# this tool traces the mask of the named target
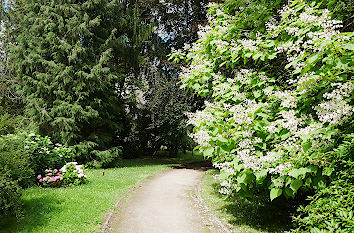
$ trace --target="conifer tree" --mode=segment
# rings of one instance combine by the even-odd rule
[[[123,107],[120,94],[126,74],[138,63],[139,56],[138,52],[139,42],[149,35],[149,26],[138,26],[136,2],[122,3],[118,1],[101,0],[19,0],[16,12],[17,26],[13,31],[15,42],[11,49],[12,68],[23,88],[28,113],[40,126],[42,133],[52,136],[55,141],[70,145],[76,145],[80,147],[81,151],[88,152],[93,149],[102,150],[110,146],[117,131],[121,128],[120,121]]]

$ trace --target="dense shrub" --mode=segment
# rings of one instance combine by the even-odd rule
[[[192,136],[199,145],[199,149],[207,156],[212,158],[215,165],[221,169],[222,192],[226,194],[238,193],[249,198],[254,192],[266,186],[269,190],[271,200],[283,194],[288,198],[293,196],[301,189],[323,189],[330,178],[329,160],[322,155],[331,151],[340,144],[340,137],[353,131],[353,114],[354,86],[352,78],[353,33],[342,33],[338,30],[341,26],[341,21],[331,19],[328,9],[321,9],[314,1],[310,4],[304,1],[294,1],[283,7],[275,17],[269,17],[275,14],[270,12],[267,5],[255,5],[235,7],[229,4],[236,1],[228,1],[224,4],[210,4],[210,24],[200,30],[200,39],[186,51],[178,51],[172,56],[175,60],[183,59],[189,64],[182,74],[182,87],[190,88],[202,96],[212,97],[203,110],[189,115],[189,123],[195,126]],[[264,13],[267,19],[265,26],[252,31],[240,27],[242,18],[250,6]]]
[[[332,177],[333,181],[325,188],[316,192],[314,196],[308,197],[310,202],[307,206],[302,206],[297,210],[301,213],[293,219],[298,224],[298,228],[293,232],[311,232],[315,233],[320,232],[332,232],[347,233],[354,232],[354,215],[353,211],[354,201],[354,163],[353,159],[354,149],[354,134],[350,134],[335,152],[330,154],[334,171]]]
[[[7,178],[13,181],[17,181],[19,185],[23,187],[27,187],[33,183],[34,179],[33,179],[35,173],[32,165],[31,156],[29,151],[25,149],[25,145],[24,138],[18,135],[8,134],[10,135],[0,136],[0,174],[6,174]]]
[[[7,175],[3,174],[0,171],[0,215],[14,214],[18,216],[22,213],[21,210],[22,206],[21,197],[21,192],[22,190],[19,185],[18,185],[16,180],[14,180]]]
[[[121,147],[114,147],[107,150],[101,151],[96,150],[92,151],[92,157],[91,161],[87,163],[87,166],[97,168],[106,168],[114,166],[116,162],[120,159],[121,159],[122,149]]]
[[[31,161],[31,166],[35,173],[35,174],[39,174],[44,172],[48,168],[53,168],[62,167],[65,163],[65,158],[70,160],[72,156],[72,150],[57,144],[58,145],[53,145],[50,138],[48,136],[44,137],[33,133],[24,133],[19,135],[24,141],[25,145],[24,145],[30,157]]]
[[[195,127],[191,137],[199,144],[198,148],[208,157],[212,158],[215,166],[220,168],[221,193],[232,195],[236,193],[246,197],[252,197],[258,192],[268,190],[271,200],[283,195],[287,198],[293,198],[300,190],[315,194],[309,197],[310,204],[299,208],[300,215],[294,218],[300,227],[294,231],[305,232],[353,232],[353,152],[352,145],[354,98],[353,65],[354,35],[348,22],[348,11],[337,6],[343,6],[343,1],[307,1],[297,0],[287,3],[280,1],[248,1],[228,0],[220,4],[209,4],[209,24],[199,30],[200,39],[189,48],[175,52],[171,57],[176,61],[183,60],[187,66],[181,75],[183,88],[189,88],[201,96],[209,98],[203,110],[189,114],[189,123]],[[343,17],[345,26],[341,20],[333,19],[333,16]],[[331,14],[327,6],[336,12]]]
[[[86,182],[87,176],[84,174],[83,165],[78,165],[77,162],[70,162],[66,164],[60,169],[47,169],[45,170],[45,174],[43,177],[40,173],[37,177],[38,181],[45,187],[58,187],[72,185],[77,185],[82,184]]]
[[[13,180],[17,180],[20,186],[26,187],[32,184],[35,179],[35,175],[43,173],[46,169],[62,167],[67,161],[71,161],[74,155],[74,151],[71,147],[67,147],[57,144],[54,146],[49,137],[45,137],[32,133],[21,132],[21,133],[4,135],[0,137],[0,163],[3,171],[6,171]]]

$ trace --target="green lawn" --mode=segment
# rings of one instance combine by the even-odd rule
[[[104,215],[112,209],[116,200],[132,186],[141,180],[151,176],[170,167],[175,164],[191,162],[199,160],[200,156],[196,156],[192,157],[190,152],[177,158],[151,159],[145,159],[123,160],[119,163],[120,167],[109,169],[91,169],[87,170],[89,183],[79,186],[70,188],[43,188],[35,187],[24,190],[23,196],[24,206],[24,217],[18,221],[14,218],[0,218],[0,232],[34,232],[38,233],[45,232],[96,232],[100,230],[104,219]],[[104,176],[101,175],[104,171]]]
[[[258,197],[251,201],[246,200],[243,198],[236,196],[232,198],[226,198],[226,196],[217,192],[220,186],[213,176],[218,172],[215,170],[209,170],[203,175],[202,182],[201,195],[208,208],[227,226],[235,233],[249,233],[272,232],[283,232],[291,227],[291,223],[290,214],[293,210],[293,208],[289,207],[286,200],[275,200],[271,205],[266,201],[267,197]]]

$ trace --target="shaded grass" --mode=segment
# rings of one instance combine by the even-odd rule
[[[208,170],[204,175],[202,179],[202,189],[201,194],[205,203],[212,212],[226,225],[230,228],[232,232],[256,233],[265,232],[283,232],[291,228],[291,213],[294,212],[294,208],[284,199],[277,199],[270,203],[267,196],[261,196],[255,197],[252,201],[236,196],[229,198],[223,195],[218,192],[220,186],[213,176],[218,172],[215,170]]]
[[[80,186],[67,188],[46,188],[34,187],[24,190],[22,199],[24,203],[24,217],[18,220],[9,217],[7,218],[0,217],[0,232],[86,232],[95,232],[99,231],[104,220],[104,216],[109,210],[113,208],[115,201],[137,182],[154,175],[176,164],[194,162],[200,160],[201,156],[192,156],[190,152],[175,158],[152,159],[152,158],[145,159],[123,160],[118,163],[120,167],[109,169],[87,169],[88,183]]]

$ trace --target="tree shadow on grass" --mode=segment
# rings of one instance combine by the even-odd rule
[[[18,218],[14,217],[6,217],[0,216],[0,233],[4,233],[17,232],[24,229],[28,232],[36,232],[36,229],[41,226],[46,225],[46,223],[50,221],[50,213],[57,211],[60,201],[59,199],[52,197],[44,196],[41,198],[32,198],[28,200],[23,201],[24,205],[23,209],[24,211],[22,216]]]
[[[218,192],[220,185],[214,182],[213,186],[214,194],[221,198],[225,199],[224,205],[219,208],[220,211],[225,212],[232,216],[229,222],[231,225],[242,226],[248,226],[254,229],[262,231],[271,232],[283,232],[291,229],[292,224],[291,221],[291,217],[292,213],[294,213],[296,209],[293,204],[284,198],[280,198],[276,199],[271,203],[266,195],[261,195],[255,196],[252,200],[248,200],[239,196],[235,195],[234,197],[228,198]]]

